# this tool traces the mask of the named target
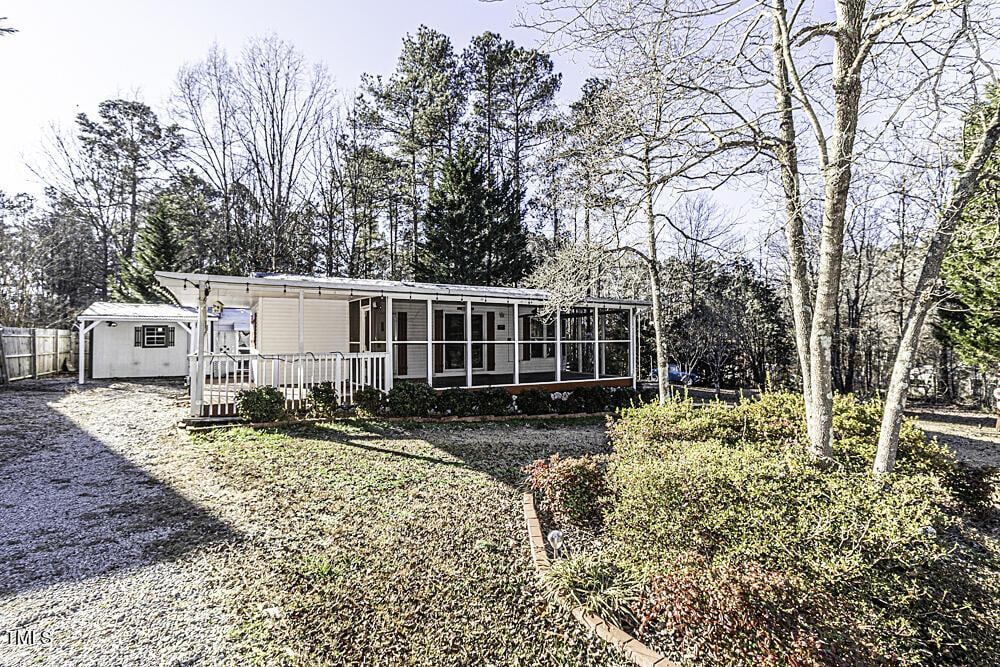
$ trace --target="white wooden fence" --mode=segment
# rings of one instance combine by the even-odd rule
[[[77,339],[70,330],[61,329],[0,327],[0,384],[23,379],[42,377],[64,371],[72,371],[76,369],[77,361]]]
[[[292,353],[279,355],[206,353],[203,358],[204,370],[199,384],[197,355],[189,355],[192,417],[229,416],[235,414],[236,395],[241,391],[259,386],[271,386],[281,391],[285,396],[287,408],[296,412],[308,408],[310,390],[320,383],[331,382],[342,405],[352,405],[355,391],[365,387],[372,387],[382,391],[386,391],[386,353]]]

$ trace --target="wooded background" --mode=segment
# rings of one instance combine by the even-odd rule
[[[556,104],[561,79],[547,52],[487,32],[460,46],[430,27],[404,37],[394,71],[364,76],[355,90],[335,91],[323,64],[307,62],[294,46],[273,36],[252,40],[235,56],[213,46],[202,61],[180,65],[171,99],[157,109],[135,99],[111,99],[43,138],[44,157],[31,167],[47,187],[42,201],[23,194],[0,194],[0,321],[9,326],[69,326],[77,312],[97,299],[167,300],[151,276],[158,269],[242,275],[262,271],[505,285],[530,284],[553,288],[566,279],[604,296],[652,297],[661,305],[664,343],[670,360],[714,386],[783,386],[801,382],[796,362],[788,247],[779,236],[785,222],[779,198],[768,197],[775,174],[755,162],[770,144],[728,138],[737,157],[695,174],[707,152],[704,136],[695,139],[677,128],[707,108],[677,94],[676,70],[651,72],[628,51],[650,35],[652,23],[619,23],[613,36],[617,43],[571,105]],[[943,189],[948,164],[892,167],[865,154],[846,198],[842,273],[832,313],[831,375],[837,391],[873,394],[885,389],[936,213],[929,192]],[[992,385],[999,335],[995,291],[997,190],[996,163],[992,163],[945,267],[948,292],[923,331],[915,380],[927,397],[984,400]],[[817,196],[802,203],[807,261],[816,270],[823,201]],[[732,211],[710,191],[723,182],[733,189],[760,187],[759,209]],[[647,203],[654,223],[653,254],[611,252],[645,247],[646,231],[641,224]],[[564,43],[594,50],[601,45],[563,30]],[[907,140],[901,124],[887,132],[897,144]],[[956,159],[964,151],[958,136],[949,151]],[[656,286],[646,280],[650,264],[658,269]],[[951,115],[959,121],[973,111],[967,106]],[[654,336],[647,319],[646,350]],[[540,1],[538,18],[552,8]]]

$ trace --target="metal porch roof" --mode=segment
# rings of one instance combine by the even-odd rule
[[[197,321],[198,317],[197,309],[166,304],[130,303],[104,302],[95,302],[81,313],[77,319],[141,320]]]

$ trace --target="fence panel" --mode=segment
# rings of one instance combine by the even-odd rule
[[[76,371],[78,339],[71,330],[59,329],[11,327],[0,327],[0,383],[50,375],[61,372]]]

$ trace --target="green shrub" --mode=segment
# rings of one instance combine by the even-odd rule
[[[353,392],[353,404],[355,408],[357,416],[364,418],[374,418],[379,416],[383,411],[385,407],[385,394],[381,391],[373,387],[364,387]]]
[[[339,398],[336,390],[331,382],[322,382],[312,387],[310,391],[310,399],[314,411],[321,416],[328,417],[333,416],[339,407]]]
[[[437,396],[436,405],[436,409],[437,413],[443,416],[470,416],[476,414],[477,410],[476,398],[471,391],[459,388],[449,388]]]
[[[697,408],[692,401],[674,398],[661,405],[655,402],[621,410],[620,417],[610,427],[608,436],[622,456],[660,458],[667,455],[682,442],[697,440],[715,440],[732,443],[736,443],[747,430],[746,420],[732,409],[716,402]]]
[[[425,383],[408,381],[396,383],[386,396],[389,413],[396,417],[427,417],[435,406],[437,399],[435,390]]]
[[[538,389],[530,389],[518,393],[515,398],[517,412],[524,415],[535,415],[548,414],[554,412],[553,400],[550,392]]]
[[[236,396],[236,406],[238,415],[243,419],[252,423],[276,422],[285,415],[285,398],[283,393],[276,388],[268,386],[260,386],[255,388],[239,391]]]
[[[616,502],[605,515],[607,545],[619,565],[633,574],[661,579],[694,556],[706,564],[709,580],[689,582],[695,602],[665,600],[663,610],[699,606],[692,639],[720,618],[756,614],[763,624],[748,637],[756,658],[742,660],[751,664],[774,652],[786,662],[839,661],[815,653],[815,636],[801,633],[804,654],[776,641],[781,636],[796,637],[801,630],[783,625],[789,618],[758,610],[758,604],[784,606],[816,628],[822,647],[859,646],[873,662],[921,663],[930,661],[969,663],[998,650],[997,617],[998,573],[995,543],[975,536],[960,515],[952,478],[956,468],[949,452],[908,423],[903,429],[896,473],[876,480],[870,474],[880,415],[879,405],[846,398],[836,400],[834,426],[838,440],[832,467],[820,469],[807,454],[802,399],[791,395],[769,394],[731,408],[714,404],[698,409],[685,400],[625,409],[609,429],[614,453],[608,468],[609,492]],[[739,579],[755,567],[776,581],[808,582],[808,590],[789,602],[760,582]],[[730,608],[709,594],[717,587],[746,591],[733,598],[749,608]],[[704,649],[711,656],[752,649],[717,644],[709,637]],[[811,613],[803,599],[822,605]],[[831,599],[838,601],[834,609],[822,608]],[[977,487],[971,495],[982,498],[985,491]],[[670,618],[647,621],[670,625]],[[733,664],[723,657],[713,664]]]
[[[638,603],[641,582],[625,573],[612,561],[597,554],[575,554],[554,561],[545,578],[546,585],[550,592],[562,599],[584,608],[587,612],[599,615],[603,618],[634,624],[634,610]]]
[[[635,407],[641,404],[639,392],[630,387],[617,387],[609,390],[607,403],[609,408],[613,410],[619,410],[623,408]]]
[[[651,388],[643,388],[639,390],[639,403],[653,403],[658,402],[659,398],[658,387],[653,387]]]
[[[512,395],[505,389],[497,387],[493,388],[486,388],[472,392],[475,397],[477,414],[487,416],[500,416],[509,414],[512,410],[513,400]]]
[[[558,523],[579,527],[595,528],[601,525],[603,518],[603,508],[607,494],[604,469],[605,457],[598,455],[591,455],[574,458],[563,458],[558,453],[547,459],[538,459],[526,468],[531,489],[541,493],[541,508],[550,513]]]
[[[575,389],[569,393],[562,407],[563,411],[568,414],[577,413],[595,413],[607,410],[609,399],[609,393],[606,387],[599,386],[593,387],[583,387]]]

